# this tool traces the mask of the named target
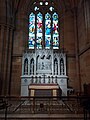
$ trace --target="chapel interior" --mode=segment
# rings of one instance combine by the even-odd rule
[[[90,0],[0,0],[0,117],[1,120],[14,120],[24,120],[28,119],[33,120],[39,120],[43,119],[47,120],[51,119],[64,120],[68,119],[69,120],[73,119],[82,120],[90,120]]]

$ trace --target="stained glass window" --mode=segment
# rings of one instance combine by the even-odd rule
[[[45,48],[50,48],[51,44],[51,16],[48,12],[45,16]]]
[[[39,6],[36,5],[37,2],[34,3],[34,12],[31,12],[30,16],[29,14],[29,49],[34,49],[36,47],[38,49],[43,49],[41,48],[50,49],[59,49],[59,36],[58,21],[58,14],[55,12],[53,11],[55,10],[53,6],[49,6],[47,12],[44,12],[39,8],[43,7],[43,9],[46,5],[46,8],[49,4],[49,2],[45,2],[44,4],[44,0],[43,2],[38,2],[39,4]],[[39,12],[41,11],[43,12]]]
[[[53,49],[58,49],[59,45],[59,39],[58,26],[58,17],[57,13],[54,13],[53,16],[53,22],[52,26],[53,32]]]
[[[43,36],[42,27],[42,22],[43,18],[41,13],[39,12],[37,15],[37,32],[36,45],[37,48],[42,48],[42,40]]]
[[[34,49],[35,39],[35,14],[31,13],[29,16],[29,49]]]

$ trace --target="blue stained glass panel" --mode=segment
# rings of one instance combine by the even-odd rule
[[[45,16],[45,48],[50,49],[51,43],[51,16],[48,12]]]
[[[29,16],[29,41],[28,39],[29,45],[29,49],[34,49],[35,39],[35,14],[31,13]]]
[[[29,49],[34,49],[35,39],[36,38],[32,36],[30,37],[29,38],[29,44],[28,42],[29,46]]]
[[[52,27],[53,33],[53,49],[58,49],[59,47],[59,39],[58,26],[58,17],[57,13],[54,13],[52,17],[53,17],[53,23]]]
[[[37,15],[37,34],[36,47],[38,48],[42,48],[42,42],[43,36],[42,29],[42,25],[43,17],[41,13],[39,12]]]

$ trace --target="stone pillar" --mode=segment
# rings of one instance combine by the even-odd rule
[[[5,1],[6,0],[1,0],[0,3],[0,94],[3,95],[9,95],[10,85],[11,68],[11,61],[12,47],[13,33],[14,31],[13,22],[10,9],[11,9],[10,5],[10,1],[9,0]]]
[[[76,48],[75,52],[76,56],[75,55],[76,59],[76,76],[77,82],[76,80],[77,84],[77,91],[78,89],[81,93],[81,85],[80,72],[80,67],[79,54],[79,48],[78,43],[79,43],[77,31],[78,31],[78,27],[77,24],[78,26],[77,19],[77,9],[75,7],[73,13],[74,11],[74,24],[75,38],[75,50]]]
[[[84,5],[84,16],[85,26],[86,30],[85,28],[86,32],[86,44],[88,45],[90,42],[90,0],[84,0],[83,5],[84,3],[83,7]]]
[[[64,75],[66,75],[66,54],[64,52]]]

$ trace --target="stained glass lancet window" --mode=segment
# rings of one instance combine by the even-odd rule
[[[33,13],[32,12],[29,16],[29,49],[34,49],[35,39],[35,14]]]
[[[37,35],[36,44],[37,49],[38,48],[42,48],[42,41],[43,37],[42,26],[42,22],[43,18],[41,13],[39,12],[37,15],[37,33],[36,37]]]
[[[59,45],[59,39],[58,26],[58,17],[57,13],[54,13],[53,16],[53,22],[52,26],[53,30],[53,49],[58,49]]]
[[[40,2],[39,5],[40,6],[35,5],[34,10],[34,12],[31,12],[30,16],[29,14],[29,49],[34,49],[36,47],[38,49],[43,49],[41,48],[45,47],[45,49],[59,49],[59,36],[58,21],[58,14],[54,11],[54,7],[50,6],[48,8],[47,12],[45,12],[43,13],[42,9],[38,8],[41,7],[45,7],[46,5],[46,8],[49,4],[48,2],[42,1],[44,2]],[[35,4],[37,3],[36,1]]]
[[[51,44],[51,16],[48,12],[45,16],[45,48],[50,48]]]

